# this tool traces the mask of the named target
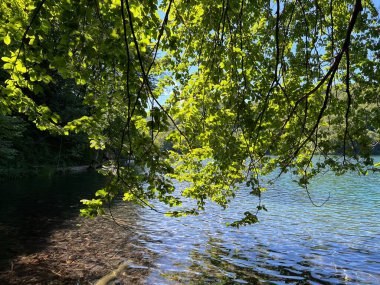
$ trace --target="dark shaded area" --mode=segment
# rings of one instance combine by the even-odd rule
[[[87,165],[94,164],[101,155],[101,153],[89,147],[89,140],[87,135],[83,133],[76,133],[72,132],[69,136],[60,136],[47,131],[42,131],[35,126],[34,119],[30,118],[25,115],[15,112],[12,114],[0,114],[0,180],[13,179],[22,176],[33,175],[36,173],[44,172],[51,173],[56,168],[81,165]],[[37,105],[48,107],[51,111],[57,115],[52,116],[51,120],[64,127],[68,122],[86,115],[90,115],[90,107],[83,105],[83,99],[87,89],[83,86],[77,86],[74,80],[70,79],[64,79],[55,72],[51,70],[49,75],[54,79],[48,84],[41,82],[35,84],[36,89],[34,93],[24,89],[25,94],[35,101]],[[0,70],[0,83],[4,82],[9,76],[2,70]]]
[[[50,265],[50,261],[46,260],[38,263],[39,264],[29,264],[23,268],[20,274],[18,274],[17,279],[26,280],[18,284],[41,284],[41,276],[43,276],[44,284],[60,284],[64,285],[73,284],[83,284],[80,279],[70,276],[59,276],[55,273],[51,271],[46,270]],[[1,284],[6,285],[10,285],[15,283],[10,280],[4,279],[0,277]],[[16,272],[20,271],[19,270],[18,266],[16,266],[12,269]]]
[[[377,144],[373,149],[373,155],[380,155],[380,144]]]
[[[0,270],[11,267],[11,260],[16,256],[23,254],[29,254],[41,250],[46,246],[48,237],[52,231],[58,228],[65,227],[64,222],[69,219],[79,215],[80,199],[93,197],[94,192],[102,186],[104,182],[103,177],[94,172],[48,177],[36,177],[19,180],[15,180],[2,183],[0,187],[0,194],[2,198],[0,202]]]
[[[98,157],[100,152],[89,148],[89,143],[86,135],[80,133],[67,136],[60,136],[51,134],[46,131],[40,131],[30,122],[26,121],[26,119],[19,116],[4,116],[0,115],[0,180],[16,179],[21,176],[29,176],[42,173],[47,174],[51,174],[58,168],[62,168],[80,165],[89,165],[94,164]]]
[[[0,201],[0,284],[14,285],[27,284],[71,284],[76,285],[93,284],[102,277],[116,269],[120,264],[126,262],[129,266],[117,277],[116,284],[144,284],[152,266],[154,255],[141,245],[141,236],[135,233],[141,231],[136,224],[139,218],[134,205],[129,205],[128,224],[123,226],[116,224],[109,214],[95,219],[86,219],[79,216],[80,199],[87,198],[93,198],[93,192],[103,186],[105,182],[105,178],[94,172],[87,172],[62,176],[26,178],[1,184],[0,195],[5,198]]]
[[[23,284],[55,284],[59,285],[63,284],[88,285],[93,284],[107,274],[114,271],[122,262],[129,265],[116,277],[115,284],[144,284],[152,266],[153,255],[141,246],[135,235],[116,225],[108,215],[91,220],[78,217],[65,221],[62,228],[52,231],[49,240],[44,249],[37,252],[18,256],[13,259],[10,268],[0,272],[0,284],[18,285]]]

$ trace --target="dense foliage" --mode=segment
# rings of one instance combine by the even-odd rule
[[[30,122],[22,113],[15,112],[12,114],[0,114],[0,180],[5,179],[10,179],[24,175],[33,175],[37,174],[50,175],[58,171],[59,172],[65,171],[68,167],[78,165],[87,165],[96,166],[102,159],[102,152],[90,149],[86,134],[76,134],[69,136],[62,136],[37,129],[34,123]],[[33,99],[39,104],[45,104],[54,111],[59,111],[62,122],[68,122],[75,118],[88,114],[88,108],[82,104],[84,93],[82,88],[78,88],[73,80],[69,79],[64,79],[56,74],[51,74],[55,82],[48,85],[43,86],[42,92],[38,94],[34,94]],[[7,78],[4,73],[4,76],[0,76],[0,82],[4,82]]]
[[[364,174],[373,164],[370,155],[379,140],[380,115],[378,90],[379,86],[380,32],[378,13],[370,0],[315,1],[225,0],[221,1],[199,0],[62,0],[58,1],[8,0],[0,3],[0,34],[3,69],[7,75],[1,86],[0,114],[22,113],[40,129],[59,135],[69,135],[80,132],[86,133],[91,148],[107,150],[108,160],[100,172],[110,177],[108,185],[97,192],[98,199],[84,201],[89,207],[83,214],[91,216],[99,212],[103,203],[123,192],[124,198],[154,209],[154,203],[162,202],[172,206],[180,206],[183,197],[196,200],[194,208],[171,211],[170,215],[199,214],[208,199],[226,208],[241,183],[245,183],[257,197],[265,189],[261,179],[268,174],[292,171],[299,176],[299,184],[307,188],[310,178],[327,168],[339,174],[351,169]],[[64,116],[59,106],[53,106],[46,96],[46,90],[61,78],[75,85],[71,90],[80,90],[85,111],[75,118]],[[247,211],[244,218],[235,225],[257,222],[256,211]],[[179,193],[174,191],[173,180],[186,181],[188,187]],[[265,209],[264,205],[258,205],[257,210]],[[319,155],[317,160],[311,159],[315,154]],[[165,104],[162,99],[170,94]]]

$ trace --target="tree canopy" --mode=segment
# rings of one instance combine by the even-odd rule
[[[96,193],[97,199],[83,201],[88,207],[82,214],[92,216],[100,212],[103,204],[122,193],[124,199],[155,209],[155,203],[165,203],[173,207],[180,206],[182,199],[195,199],[195,207],[174,209],[168,215],[199,214],[208,199],[226,208],[243,182],[253,195],[260,196],[265,189],[262,179],[273,172],[275,178],[288,170],[297,175],[299,184],[306,188],[311,178],[327,168],[339,174],[353,170],[363,174],[374,165],[370,155],[380,140],[380,121],[379,92],[380,28],[378,14],[371,0],[348,0],[323,1],[285,0],[221,0],[56,0],[7,0],[0,3],[0,53],[3,60],[0,105],[0,114],[25,114],[39,129],[62,135],[83,132],[87,134],[91,148],[107,150],[109,159],[100,172],[109,177],[108,185]],[[72,81],[81,92],[80,99],[87,110],[86,115],[68,119],[61,116],[59,108],[53,108],[43,97],[47,89],[59,79]],[[257,222],[257,212],[247,211],[244,218],[233,225]],[[186,182],[187,187],[179,192],[174,189],[174,181]],[[259,204],[256,211],[266,208]],[[312,160],[316,153],[319,159]]]

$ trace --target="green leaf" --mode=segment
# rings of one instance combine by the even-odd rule
[[[13,60],[11,58],[7,57],[1,57],[1,59],[5,62],[10,62]]]
[[[108,196],[108,193],[104,188],[99,190],[95,193],[96,196],[101,197],[103,198]]]
[[[8,45],[11,43],[11,39],[8,33],[4,38],[4,42],[7,46]]]

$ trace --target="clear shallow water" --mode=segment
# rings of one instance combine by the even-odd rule
[[[246,210],[254,210],[257,204],[257,199],[249,195],[247,189],[242,188],[237,197],[227,211],[210,204],[206,213],[197,217],[188,217],[177,219],[169,218],[148,210],[138,210],[138,222],[135,231],[143,237],[139,240],[156,255],[155,268],[147,279],[148,284],[327,284],[380,284],[380,173],[360,177],[350,173],[338,178],[328,173],[315,181],[310,188],[311,194],[315,203],[322,202],[330,195],[328,202],[322,207],[313,206],[305,191],[292,182],[289,176],[282,177],[274,188],[264,193],[262,202],[269,211],[260,214],[260,223],[246,227],[237,228],[226,227],[225,223],[240,219]],[[128,209],[124,209],[124,219],[128,217]]]
[[[0,272],[4,267],[9,268],[9,260],[18,255],[42,250],[49,239],[49,234],[55,229],[60,228],[63,222],[77,216],[80,204],[80,199],[93,197],[95,191],[101,187],[104,183],[104,178],[94,172],[87,172],[61,176],[45,177],[36,177],[22,178],[11,181],[0,181]],[[35,248],[38,242],[40,248]]]
[[[148,284],[380,284],[380,188],[380,173],[361,177],[351,174],[339,177],[327,174],[316,180],[310,189],[312,197],[317,203],[325,200],[330,192],[330,200],[322,207],[318,208],[313,206],[304,190],[298,188],[289,176],[281,177],[276,186],[264,193],[262,202],[270,212],[260,213],[260,223],[239,229],[226,227],[226,223],[239,219],[247,209],[255,210],[257,203],[256,198],[248,195],[248,190],[243,187],[229,208],[224,211],[211,203],[202,216],[177,219],[169,218],[147,209],[141,209],[124,203],[114,208],[114,213],[134,228],[130,233],[138,243],[153,253],[145,256],[155,264],[146,280]],[[44,180],[36,179],[2,184],[0,188],[2,197],[0,201],[0,227],[11,228],[10,234],[0,230],[0,257],[11,258],[13,254],[7,251],[11,239],[18,238],[23,234],[29,220],[24,218],[36,216],[34,220],[41,221],[45,216],[57,226],[57,217],[71,215],[65,214],[67,209],[72,207],[77,214],[79,199],[92,197],[91,193],[101,187],[105,180],[100,177],[92,174],[81,174]],[[15,241],[22,246],[23,241]],[[25,235],[31,234],[27,230]]]

